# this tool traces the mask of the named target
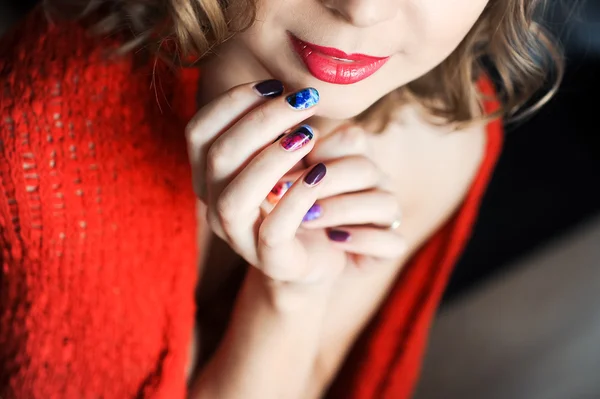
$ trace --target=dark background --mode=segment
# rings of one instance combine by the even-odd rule
[[[544,25],[555,34],[564,47],[566,54],[566,76],[558,94],[538,113],[526,121],[507,126],[504,149],[482,205],[481,214],[475,227],[474,234],[452,277],[444,299],[446,305],[486,280],[508,270],[516,260],[544,245],[551,245],[552,240],[576,228],[600,211],[600,129],[598,122],[600,103],[597,99],[600,89],[600,0],[552,0],[543,18]],[[13,15],[22,15],[34,5],[36,1],[0,0],[0,22],[14,19]],[[7,27],[0,26],[0,35]]]
[[[600,0],[574,1],[569,2],[554,0],[546,13],[544,25],[555,34],[566,50],[566,74],[559,92],[539,113],[524,122],[507,126],[504,149],[485,197],[473,237],[454,272],[445,296],[445,305],[486,279],[506,271],[514,261],[543,245],[551,245],[553,239],[578,227],[600,211],[600,102],[598,98],[600,91]]]

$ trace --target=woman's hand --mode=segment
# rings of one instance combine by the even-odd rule
[[[374,191],[379,183],[378,175],[365,170],[366,158],[357,157],[330,162],[330,171],[319,161],[300,173],[269,213],[263,212],[262,206],[274,186],[313,150],[316,132],[307,126],[294,127],[314,114],[318,98],[315,89],[305,89],[284,98],[278,98],[284,88],[271,81],[237,86],[201,109],[190,123],[186,132],[195,190],[207,208],[206,218],[212,230],[254,267],[250,269],[236,300],[236,306],[222,342],[215,353],[192,384],[190,396],[200,398],[253,396],[264,398],[299,397],[312,382],[332,286],[348,263],[348,252],[357,253],[368,250],[369,241],[375,235],[360,237],[369,227],[352,227],[350,241],[332,243],[325,230],[302,228],[303,219],[319,198],[342,198],[347,191],[363,192]],[[281,359],[288,359],[288,367],[281,367]],[[359,221],[373,223],[364,214]],[[345,180],[338,185],[334,180],[338,178]]]
[[[268,215],[263,216],[260,206],[275,184],[312,150],[316,131],[305,125],[293,128],[314,114],[318,98],[318,92],[310,87],[282,98],[283,87],[273,80],[256,84],[245,84],[232,89],[201,109],[190,123],[187,130],[188,148],[193,171],[194,187],[198,196],[207,206],[206,218],[212,230],[247,261],[261,271],[272,282],[300,283],[332,281],[345,266],[345,253],[332,247],[323,231],[316,234],[298,234],[298,229],[305,215],[318,198],[321,180],[325,181],[326,168],[321,162],[307,169]],[[283,131],[286,135],[278,139]]]
[[[348,253],[353,265],[361,267],[375,264],[382,260],[396,259],[403,255],[406,249],[404,241],[397,231],[401,216],[401,211],[399,202],[388,178],[371,159],[366,133],[358,127],[347,127],[333,133],[320,141],[307,156],[307,161],[325,163],[328,171],[328,181],[324,182],[319,192],[319,199],[304,218],[301,228],[315,230],[326,229],[328,236],[336,247]],[[277,185],[268,198],[274,204],[290,181],[295,181],[301,172],[297,172],[287,176]]]

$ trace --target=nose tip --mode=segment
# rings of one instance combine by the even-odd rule
[[[325,7],[351,24],[357,27],[370,27],[391,19],[395,18],[397,11],[393,4],[395,0],[324,0],[323,3]]]

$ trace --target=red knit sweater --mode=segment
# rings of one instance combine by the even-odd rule
[[[0,43],[0,242],[2,267],[0,274],[0,398],[183,398],[185,394],[184,368],[193,324],[196,277],[195,205],[183,133],[184,125],[193,113],[197,73],[192,69],[170,73],[158,63],[135,64],[132,57],[108,60],[104,51],[115,45],[114,41],[93,39],[74,23],[49,26],[39,14],[33,14]],[[414,389],[429,326],[450,273],[469,235],[484,190],[501,146],[501,126],[497,121],[489,124],[486,156],[476,180],[456,216],[425,245],[404,270],[387,301],[361,337],[329,393],[335,398],[407,398]]]

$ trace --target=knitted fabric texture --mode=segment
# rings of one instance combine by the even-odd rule
[[[133,56],[111,59],[105,51],[117,45],[116,40],[92,38],[76,23],[49,24],[40,13],[34,13],[0,42],[0,243],[2,267],[0,271],[0,398],[184,398],[187,352],[193,326],[197,255],[195,203],[183,131],[194,110],[198,71],[187,69],[171,72],[158,62],[134,62]],[[453,266],[470,233],[479,203],[500,148],[502,130],[496,121],[489,126],[487,156],[461,210],[415,257],[403,272],[388,299],[356,345],[328,396],[342,398],[408,398],[414,387],[431,320]]]

